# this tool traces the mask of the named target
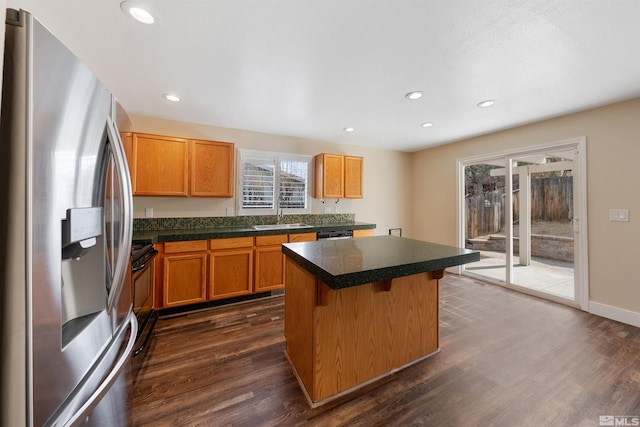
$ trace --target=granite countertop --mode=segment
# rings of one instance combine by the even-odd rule
[[[431,271],[435,271],[458,265],[479,261],[480,255],[478,251],[471,250],[394,236],[376,236],[355,239],[331,240],[283,244],[282,250],[284,254],[333,289],[338,289]]]
[[[138,231],[134,231],[133,236],[133,242],[145,242],[152,243],[176,241],[201,240],[224,238],[242,237],[268,235],[306,233],[324,231],[353,230],[362,229],[373,229],[377,226],[371,223],[357,222],[349,222],[351,223],[333,224],[327,224],[311,225],[307,227],[281,229],[257,230],[249,226],[181,229]]]

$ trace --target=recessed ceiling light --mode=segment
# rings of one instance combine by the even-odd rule
[[[158,16],[154,13],[146,6],[142,4],[130,1],[126,1],[122,2],[120,6],[122,11],[129,17],[139,22],[146,24],[152,24],[160,20],[159,19]]]
[[[423,122],[425,123],[421,123],[421,126],[426,128],[434,126],[433,125],[433,123],[429,122]]]
[[[477,106],[481,108],[485,108],[493,106],[495,104],[495,100],[486,100],[477,104]]]
[[[176,95],[166,93],[162,95],[162,97],[169,101],[173,102],[177,102],[181,101],[181,98]]]
[[[346,127],[342,129],[346,132],[354,132],[355,130],[355,128],[351,127]]]
[[[410,100],[415,100],[420,99],[423,95],[423,91],[413,91],[406,94],[405,97],[406,98]]]

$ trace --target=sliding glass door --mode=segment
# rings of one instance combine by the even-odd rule
[[[565,142],[489,156],[459,160],[460,182],[460,233],[464,247],[481,251],[481,261],[463,267],[463,273],[485,280],[565,303],[586,308],[586,216],[586,201],[579,196],[586,193],[585,182],[582,178],[584,171],[584,139]]]

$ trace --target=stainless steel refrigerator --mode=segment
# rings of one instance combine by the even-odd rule
[[[0,128],[0,300],[1,365],[0,425],[12,426],[71,425],[127,425],[129,421],[127,409],[128,380],[126,376],[138,325],[132,312],[129,266],[132,226],[131,186],[121,141],[114,120],[114,101],[109,91],[75,56],[29,13],[8,9],[7,16]]]

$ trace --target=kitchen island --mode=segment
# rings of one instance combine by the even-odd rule
[[[284,244],[281,251],[286,255],[285,296],[285,326],[286,354],[304,393],[313,408],[347,394],[419,361],[439,351],[438,304],[438,281],[443,275],[446,268],[479,260],[479,252],[394,236],[379,236],[358,239],[336,240]]]

